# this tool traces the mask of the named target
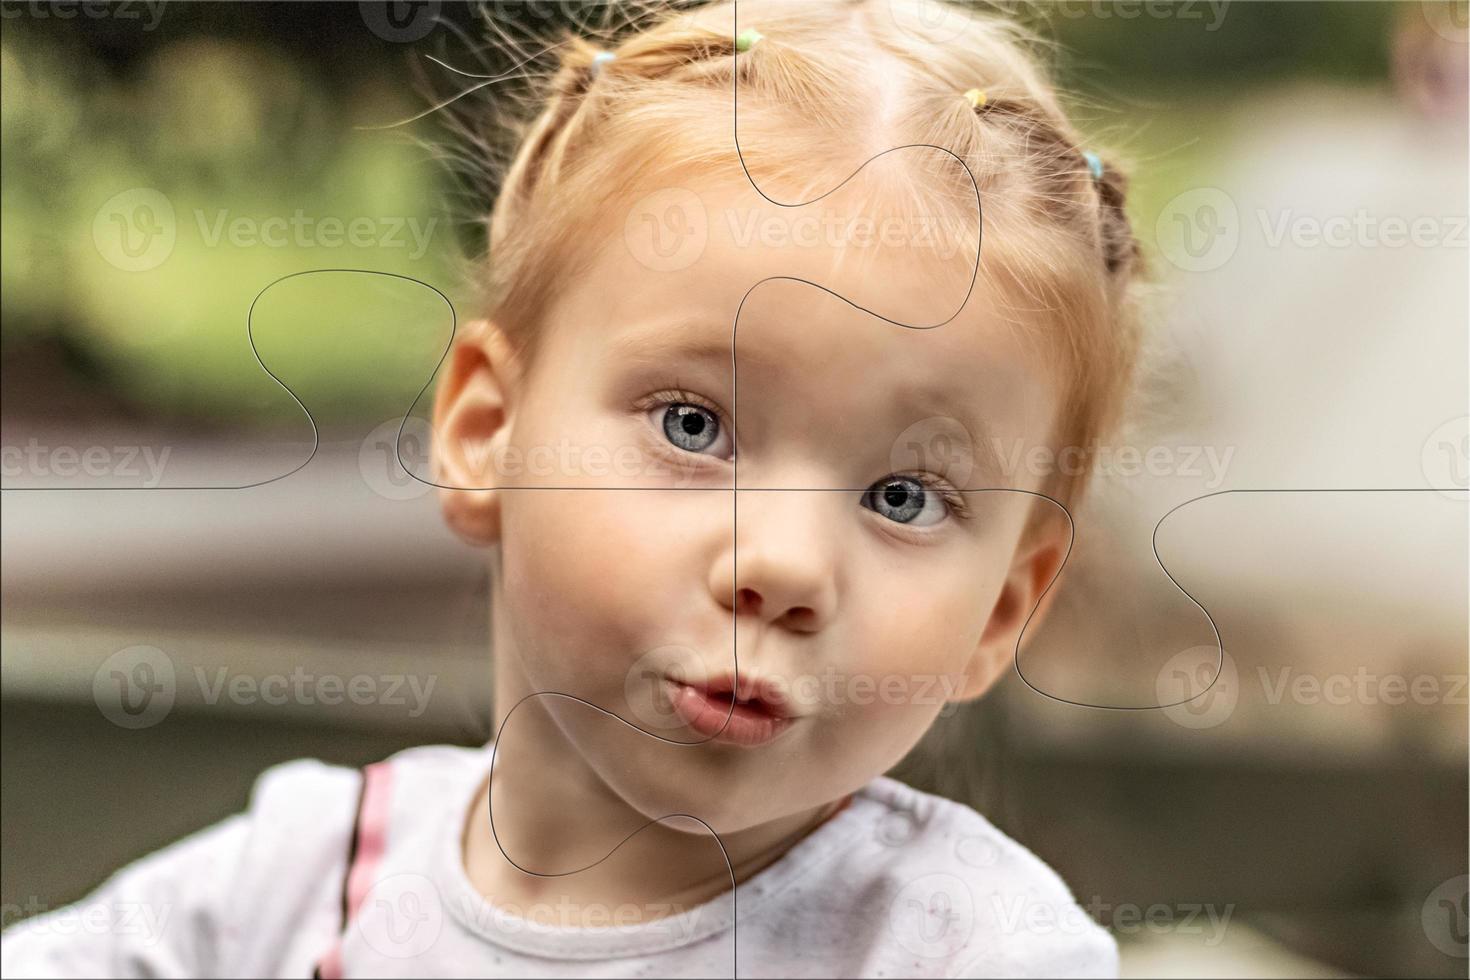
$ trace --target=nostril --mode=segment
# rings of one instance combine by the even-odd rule
[[[782,617],[783,622],[790,628],[798,630],[807,631],[812,629],[816,620],[816,612],[809,607],[797,606],[788,610]]]
[[[762,598],[759,593],[752,589],[742,588],[737,591],[736,598],[736,612],[754,615],[758,615],[762,604]]]

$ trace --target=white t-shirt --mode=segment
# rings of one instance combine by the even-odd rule
[[[555,929],[491,904],[473,888],[463,868],[460,832],[489,767],[490,750],[435,746],[407,750],[380,764],[365,796],[361,772],[306,759],[274,767],[259,777],[248,809],[122,869],[82,902],[20,922],[0,936],[0,972],[5,976],[307,977],[323,963],[323,976],[388,977],[819,977],[1115,977],[1118,967],[1116,944],[1075,902],[1057,874],[971,809],[882,777],[870,783],[841,811],[736,890],[680,913],[628,926],[613,908],[607,925]],[[344,928],[344,902],[356,910]],[[345,888],[352,849],[353,883]]]

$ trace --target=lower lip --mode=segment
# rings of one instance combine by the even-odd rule
[[[770,742],[790,727],[792,719],[774,715],[766,711],[712,696],[701,690],[675,681],[670,681],[673,709],[686,724],[697,733],[714,741],[747,747],[759,746]]]

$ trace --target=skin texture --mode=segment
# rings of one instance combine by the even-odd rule
[[[889,245],[856,255],[850,242],[774,245],[744,239],[745,222],[793,220],[746,188],[707,187],[697,195],[708,216],[708,239],[696,258],[677,269],[657,269],[632,239],[612,237],[558,293],[529,364],[512,357],[506,324],[477,323],[457,346],[436,398],[436,469],[444,510],[451,527],[490,554],[498,745],[492,796],[467,817],[463,838],[468,876],[491,902],[518,907],[558,900],[547,922],[578,924],[578,908],[635,905],[640,919],[695,905],[730,886],[724,859],[702,824],[665,814],[695,814],[718,832],[740,879],[767,865],[917,743],[947,701],[979,697],[1011,666],[1020,634],[1065,557],[1069,527],[1058,505],[1027,493],[1041,477],[998,470],[1011,447],[1045,445],[1059,400],[1021,325],[993,307],[983,277],[957,317],[937,330],[913,331],[885,322],[806,284],[765,277],[802,277],[905,322],[935,323],[961,306],[969,274],[936,285],[933,256],[921,247]],[[722,674],[759,679],[783,692],[794,718],[775,739],[754,748],[705,740],[670,710],[670,677],[702,679]],[[936,459],[920,518],[906,524],[884,515],[864,489]],[[708,447],[695,451],[672,444],[663,424],[670,405],[698,405]],[[913,453],[914,432],[951,436],[938,453]]]

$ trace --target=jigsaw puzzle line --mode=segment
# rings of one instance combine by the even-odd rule
[[[247,339],[257,363],[292,399],[303,412],[312,431],[312,448],[306,459],[287,472],[265,480],[230,486],[132,487],[3,487],[5,491],[166,490],[249,490],[286,479],[308,466],[320,450],[320,432],[309,408],[283,380],[268,368],[255,345],[254,318],[255,307],[268,290],[290,279],[322,273],[378,275],[416,283],[433,291],[448,307],[451,321],[448,341],[433,371],[403,416],[395,440],[395,461],[409,477],[425,485],[452,490],[627,490],[641,492],[689,489],[663,486],[578,487],[566,486],[457,487],[418,475],[405,463],[402,453],[403,436],[416,407],[430,389],[453,348],[457,331],[457,313],[447,294],[416,277],[375,270],[330,268],[298,271],[274,280],[256,294],[247,312]],[[1217,654],[1216,669],[1209,685],[1195,695],[1167,704],[1135,705],[1099,705],[1054,695],[1034,685],[1021,668],[1020,648],[1031,623],[1069,561],[1076,539],[1076,521],[1067,506],[1043,492],[1014,488],[969,488],[958,493],[1020,493],[1049,500],[1066,515],[1069,527],[1064,558],[1034,604],[1021,629],[1012,656],[1012,667],[1029,690],[1062,704],[1111,711],[1159,710],[1200,699],[1220,681],[1224,650],[1218,626],[1208,609],[1175,577],[1159,554],[1158,537],[1163,524],[1184,507],[1226,494],[1316,493],[1404,493],[1465,492],[1464,488],[1405,487],[1233,488],[1202,494],[1175,505],[1156,521],[1151,541],[1154,558],[1163,574],[1206,618],[1214,635]],[[731,375],[735,393],[732,402],[738,419],[737,342],[741,311],[754,290],[768,282],[785,280],[811,286],[889,324],[911,330],[931,330],[950,323],[965,309],[977,283],[983,231],[983,200],[974,174],[963,159],[946,147],[923,143],[904,144],[875,154],[835,186],[809,201],[791,204],[773,199],[762,190],[747,168],[739,140],[738,51],[731,56],[737,67],[732,76],[736,154],[750,187],[767,202],[782,208],[799,208],[814,204],[837,192],[877,159],[902,149],[936,149],[958,161],[974,188],[977,217],[977,246],[970,281],[959,307],[944,320],[926,325],[906,323],[878,313],[817,282],[793,276],[769,276],[753,284],[741,298],[731,332]],[[703,740],[688,743],[647,731],[612,711],[570,693],[538,690],[521,698],[507,713],[496,733],[486,791],[491,835],[504,858],[522,873],[548,878],[566,877],[586,871],[610,859],[623,845],[650,827],[683,816],[707,829],[720,850],[730,881],[732,908],[732,968],[738,977],[738,889],[732,862],[722,838],[705,820],[689,812],[672,813],[644,822],[596,860],[580,868],[554,872],[532,871],[519,864],[501,842],[494,822],[493,787],[500,740],[518,709],[533,698],[556,697],[583,704],[639,733],[672,745],[695,746],[707,744],[728,726],[733,716],[733,703],[719,731]],[[429,54],[427,59],[449,71],[481,81],[407,119],[385,126],[357,126],[363,130],[385,130],[412,123],[507,77],[533,59],[527,58],[503,73],[492,76],[463,71]],[[872,487],[741,487],[739,480],[739,459],[734,457],[732,468],[733,529],[738,541],[738,496],[739,491],[864,493]],[[738,616],[731,615],[736,639],[731,653],[738,679]],[[740,36],[738,0],[733,4],[736,38]],[[738,547],[733,557],[739,582]]]
[[[456,321],[456,311],[448,296],[433,285],[415,277],[392,272],[343,267],[302,270],[279,277],[262,288],[251,301],[246,314],[246,339],[256,363],[291,399],[301,410],[311,430],[312,446],[305,460],[286,472],[263,480],[237,485],[192,485],[157,487],[132,486],[114,487],[67,487],[63,486],[17,487],[0,486],[0,492],[116,492],[139,491],[163,492],[172,491],[239,491],[259,488],[285,479],[299,472],[311,463],[320,449],[320,430],[310,410],[293,389],[269,368],[260,354],[254,335],[254,319],[256,306],[268,291],[281,283],[303,276],[344,273],[377,276],[412,282],[431,290],[443,301],[450,315],[450,340],[434,372],[419,394],[420,399],[427,390],[452,347]],[[409,415],[400,426],[397,438],[400,442]],[[399,461],[402,466],[401,453],[396,453]]]
[[[1034,687],[1020,671],[1018,645],[1017,672],[1031,689],[1043,695],[1073,706],[1121,711],[1152,710],[1178,706],[1202,697],[1212,689],[1222,676],[1224,659],[1223,642],[1217,623],[1207,608],[1186,589],[1169,570],[1159,553],[1158,536],[1163,524],[1178,511],[1188,506],[1211,498],[1234,494],[1385,493],[1391,494],[1412,493],[1470,493],[1466,488],[1407,487],[1353,488],[1333,487],[1311,488],[1268,488],[1256,487],[1219,490],[1185,500],[1168,510],[1156,523],[1152,532],[1151,543],[1153,555],[1161,570],[1174,586],[1192,602],[1206,617],[1214,634],[1218,656],[1213,677],[1208,685],[1197,694],[1168,704],[1136,706],[1121,706],[1095,705],[1056,697]]]
[[[650,819],[628,834],[601,857],[582,867],[562,872],[539,872],[524,867],[511,856],[499,838],[494,819],[493,788],[496,761],[501,741],[500,735],[509,724],[511,718],[522,705],[534,698],[559,697],[580,703],[633,729],[641,734],[679,745],[700,745],[704,742],[683,742],[666,738],[643,730],[615,713],[580,697],[559,692],[543,691],[526,694],[508,711],[491,747],[491,760],[486,792],[490,831],[496,847],[510,864],[523,873],[544,878],[566,877],[589,870],[610,859],[622,846],[652,826],[680,818],[690,819],[704,827],[719,848],[730,881],[732,945],[732,976],[738,977],[738,889],[732,862],[723,840],[710,824],[696,815],[685,812],[677,812]]]

